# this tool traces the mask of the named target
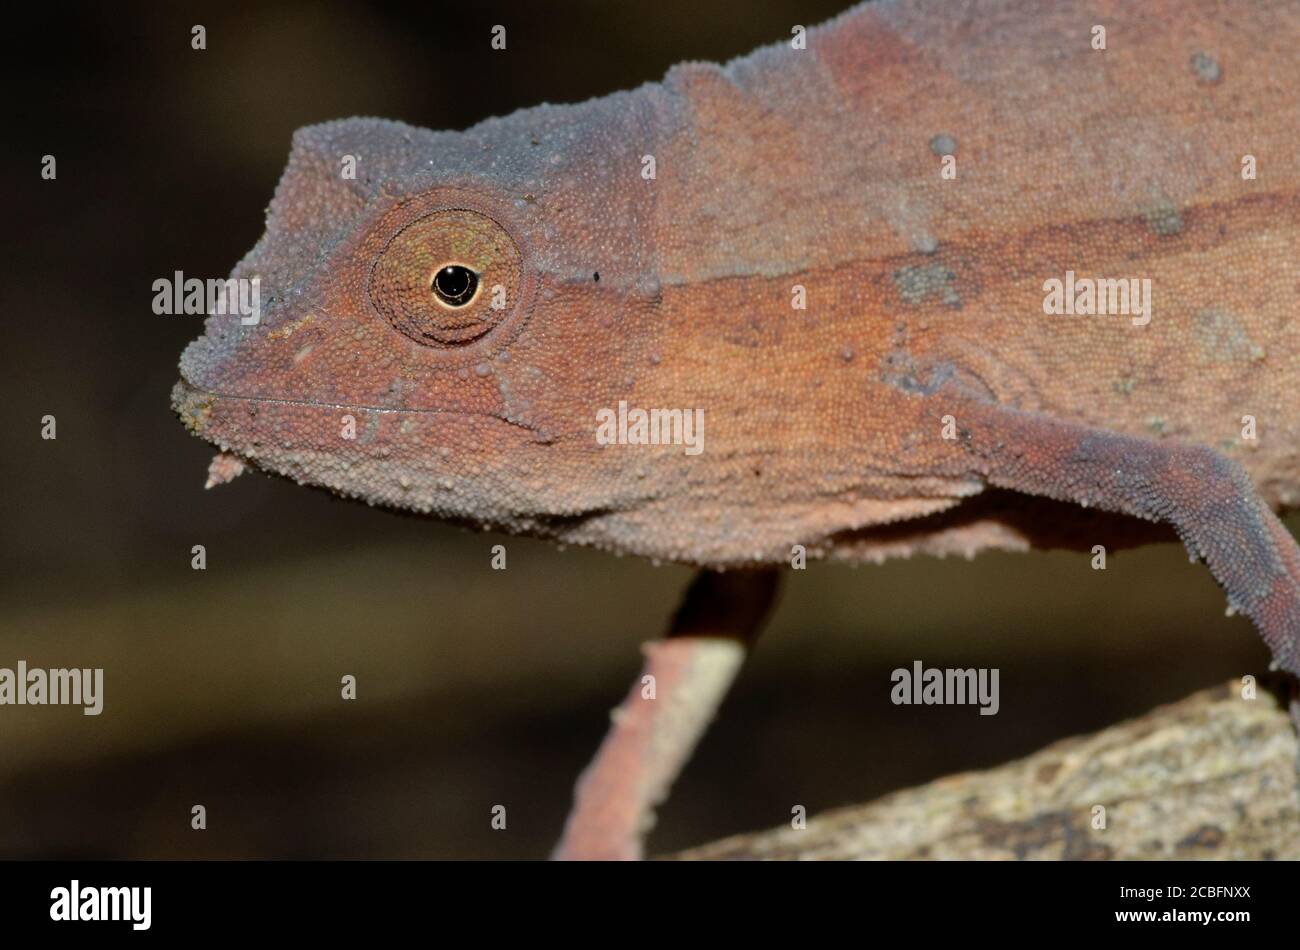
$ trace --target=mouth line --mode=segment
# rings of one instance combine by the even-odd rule
[[[196,386],[182,377],[181,382],[192,394],[222,399],[274,405],[299,406],[306,408],[316,408],[405,415],[429,415],[436,414],[460,416],[474,416],[492,419],[529,433],[536,441],[547,443],[555,441],[545,436],[539,429],[529,423],[512,420],[498,414],[476,410],[437,408],[420,409],[383,407],[317,401],[280,397],[254,396],[225,393]]]

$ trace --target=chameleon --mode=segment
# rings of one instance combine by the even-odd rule
[[[1043,0],[891,0],[864,4],[726,64],[680,63],[658,81],[579,104],[535,106],[458,131],[430,131],[383,119],[352,118],[299,129],[267,215],[265,234],[231,274],[262,286],[258,320],[215,312],[183,354],[171,402],[188,430],[220,448],[209,484],[254,468],[347,497],[474,527],[699,567],[666,639],[646,646],[646,676],[632,687],[578,790],[556,857],[641,857],[645,832],[775,603],[777,578],[802,558],[876,562],[893,556],[1129,544],[1176,534],[1260,632],[1278,669],[1300,674],[1300,549],[1276,513],[1300,504],[1300,173],[1294,159],[1300,66],[1300,5],[1294,2]]]

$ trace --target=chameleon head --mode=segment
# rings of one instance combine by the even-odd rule
[[[615,503],[600,496],[591,475],[606,464],[593,437],[593,407],[618,398],[598,391],[641,348],[621,346],[618,334],[592,332],[620,315],[634,321],[651,304],[626,289],[639,285],[636,239],[592,227],[609,195],[590,175],[581,188],[566,171],[567,156],[587,154],[585,107],[544,107],[462,133],[433,133],[379,120],[348,120],[300,130],[268,215],[266,234],[232,273],[233,280],[257,284],[258,313],[210,313],[202,336],[183,353],[172,403],[190,430],[253,466],[377,504],[544,535]],[[603,369],[574,402],[574,378],[583,366]],[[539,147],[538,118],[550,126],[555,148]]]

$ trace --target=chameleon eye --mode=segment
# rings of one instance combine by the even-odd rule
[[[521,255],[510,235],[492,217],[465,208],[447,208],[416,218],[396,233],[378,254],[369,276],[367,292],[373,305],[396,329],[422,345],[446,349],[464,347],[491,332],[516,309],[521,277]]]
[[[459,264],[449,264],[437,272],[432,282],[432,290],[442,302],[449,306],[458,308],[470,302],[476,293],[478,285],[478,277],[473,271]]]

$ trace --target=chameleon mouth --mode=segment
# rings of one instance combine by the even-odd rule
[[[226,393],[196,386],[182,376],[174,386],[171,396],[173,408],[191,432],[240,455],[238,447],[226,444],[212,432],[213,410],[220,404],[277,407],[288,409],[299,407],[304,409],[405,417],[428,417],[440,415],[452,417],[470,417],[490,419],[529,435],[532,441],[547,443],[554,441],[533,424],[495,413],[448,407],[412,408],[374,406],[279,397]]]

